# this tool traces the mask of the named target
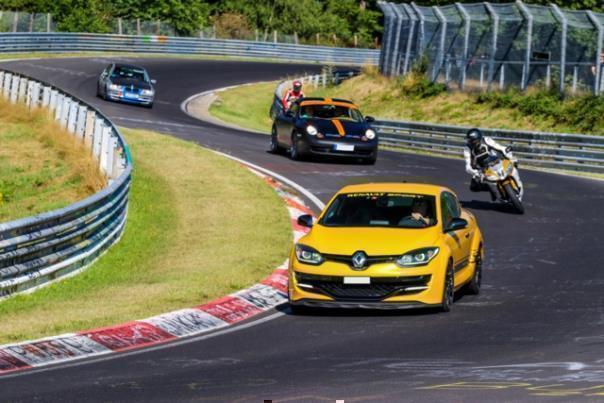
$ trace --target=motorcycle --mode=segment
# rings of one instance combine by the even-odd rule
[[[514,162],[508,159],[492,155],[487,158],[482,165],[482,169],[485,181],[496,188],[500,195],[501,199],[511,204],[519,214],[523,214],[525,210],[522,201],[522,192],[515,180],[513,174],[516,167]]]

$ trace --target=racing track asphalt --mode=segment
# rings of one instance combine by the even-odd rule
[[[329,162],[296,162],[266,152],[268,138],[199,122],[181,113],[179,104],[193,93],[240,83],[278,78],[288,74],[318,70],[316,66],[174,59],[138,59],[158,81],[156,106],[152,110],[102,101],[94,97],[96,77],[109,58],[83,58],[11,62],[6,66],[55,84],[102,108],[119,126],[147,127],[240,157],[282,174],[306,187],[325,202],[339,187],[352,182],[403,180],[433,182],[447,185],[457,192],[466,207],[475,212],[485,235],[486,249],[484,283],[481,295],[460,297],[449,314],[414,312],[392,314],[327,312],[308,316],[291,316],[286,306],[276,318],[217,337],[109,359],[0,378],[0,400],[124,400],[163,401],[188,400],[219,401],[336,401],[443,401],[532,400],[544,395],[555,400],[598,400],[597,393],[604,392],[604,303],[602,261],[604,182],[521,170],[526,187],[527,214],[521,217],[490,205],[487,194],[474,194],[468,191],[468,179],[461,161],[382,151],[375,167]]]

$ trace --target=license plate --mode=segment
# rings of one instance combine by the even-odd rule
[[[138,94],[126,92],[125,95],[126,98],[134,99],[138,99],[139,97],[139,95]]]
[[[339,144],[335,144],[335,150],[337,151],[341,151],[350,152],[354,151],[354,145]]]
[[[343,281],[345,285],[346,284],[363,284],[367,285],[372,283],[371,282],[370,277],[344,277]]]

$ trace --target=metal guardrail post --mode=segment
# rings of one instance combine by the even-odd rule
[[[522,90],[527,90],[530,76],[530,72],[532,49],[533,23],[534,18],[530,11],[521,0],[517,0],[516,3],[527,25],[527,30],[526,47],[524,63],[521,87]]]
[[[466,81],[468,65],[468,60],[469,44],[471,25],[471,17],[465,8],[461,3],[455,3],[456,6],[461,15],[464,22],[464,41],[462,57],[462,65],[460,79],[460,86],[461,90],[464,90]]]
[[[568,25],[568,21],[566,17],[561,11],[557,5],[551,4],[552,10],[558,21],[562,26],[561,44],[560,71],[560,77],[559,90],[562,95],[565,89],[565,75],[567,52],[567,41]]]
[[[79,106],[76,101],[71,101],[69,107],[67,121],[67,129],[69,133],[74,134],[76,133],[77,116],[78,112]]]
[[[61,108],[61,114],[59,120],[61,127],[66,128],[67,128],[69,114],[72,101],[68,96],[64,96],[63,98],[63,102]]]
[[[56,92],[56,96],[54,110],[54,114],[55,120],[60,121],[62,114],[62,110],[65,96],[61,93],[57,91]],[[52,103],[51,101],[51,105],[52,107]]]
[[[409,71],[410,63],[412,48],[414,41],[417,21],[418,19],[414,11],[410,6],[406,4],[402,4],[405,11],[409,17],[411,22],[410,23],[409,34],[407,39],[406,50],[404,61],[403,70],[403,74],[407,74]]]
[[[97,118],[95,122],[93,137],[92,144],[92,153],[95,158],[100,161],[101,155],[101,149],[103,133],[104,126],[102,120]]]
[[[84,133],[84,143],[88,149],[92,150],[92,144],[95,127],[96,114],[94,111],[88,110],[86,113],[86,119]]]
[[[52,90],[52,88],[48,86],[44,86],[42,89],[42,95],[41,106],[44,107],[50,107],[50,102]]]
[[[40,106],[41,96],[41,91],[42,87],[40,83],[38,82],[33,82],[33,83],[30,102],[31,107],[36,108]]]
[[[600,87],[602,85],[601,81],[602,73],[602,60],[604,36],[604,26],[594,14],[593,12],[588,10],[587,15],[591,22],[596,28],[598,33],[597,36],[596,55],[595,66],[594,85],[593,87],[595,96],[601,93],[604,89]]]
[[[110,144],[111,132],[111,128],[107,126],[104,126],[102,131],[101,138],[101,144],[99,164],[100,169],[108,175],[107,169],[108,161],[108,155],[109,151],[108,151]]]
[[[488,89],[491,90],[494,79],[495,73],[495,62],[498,46],[499,17],[497,13],[489,3],[484,3],[487,9],[493,23],[492,30],[492,34],[491,51],[489,63],[488,74]]]
[[[27,98],[28,79],[22,76],[19,80],[17,99],[18,102],[25,102]]]
[[[437,79],[443,66],[445,57],[445,46],[447,26],[447,21],[444,15],[441,11],[437,6],[433,6],[433,9],[440,23],[441,35],[439,43],[437,60],[434,64],[432,79],[434,83]]]

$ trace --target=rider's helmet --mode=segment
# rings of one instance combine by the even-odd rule
[[[471,129],[467,132],[466,137],[467,145],[472,149],[478,147],[481,143],[483,136],[481,130],[477,128],[472,128],[474,129]]]
[[[293,82],[293,91],[297,93],[301,91],[302,87],[302,85],[301,81],[297,80]]]

